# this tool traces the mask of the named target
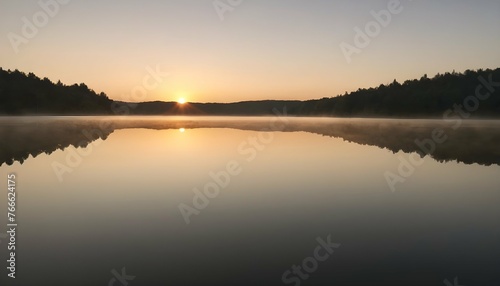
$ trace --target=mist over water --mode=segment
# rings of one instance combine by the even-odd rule
[[[30,117],[24,118],[1,118],[0,177],[16,172],[18,184],[18,274],[6,285],[37,285],[41,278],[55,285],[108,285],[114,269],[136,277],[128,285],[293,285],[298,278],[301,285],[441,285],[458,277],[459,285],[494,285],[499,283],[500,229],[498,224],[500,196],[500,121],[465,121],[455,130],[450,123],[437,120],[393,120],[263,117],[145,117],[125,118],[103,117]],[[320,239],[340,245],[310,273],[303,269],[305,279],[294,273],[284,274],[313,256]],[[197,190],[203,194],[211,183],[217,184],[219,191],[197,201],[203,208],[196,207]],[[390,187],[386,177],[387,171],[404,179]],[[189,215],[189,224],[179,207],[183,204],[198,211]],[[8,255],[2,238],[0,254]],[[1,203],[0,211],[6,214],[6,203]],[[433,136],[436,129],[444,130],[440,136]],[[1,276],[2,286],[8,279]]]

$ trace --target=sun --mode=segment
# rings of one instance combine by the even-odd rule
[[[177,102],[182,105],[183,104],[187,103],[186,102],[185,98],[179,98]]]

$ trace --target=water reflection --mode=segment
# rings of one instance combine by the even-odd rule
[[[54,118],[46,117],[44,118],[6,118],[0,119],[0,136],[3,140],[0,141],[0,166],[4,164],[11,165],[16,161],[20,162],[21,164],[31,156],[35,157],[43,153],[50,154],[59,149],[63,150],[69,146],[80,147],[84,148],[93,141],[99,139],[105,140],[113,131],[113,127],[110,125],[101,126],[102,121],[98,120],[90,120],[70,118]]]
[[[500,229],[498,224],[500,195],[499,166],[489,167],[451,163],[441,164],[430,158],[394,193],[390,192],[382,173],[397,167],[398,158],[380,147],[396,150],[408,147],[410,152],[413,138],[403,138],[417,134],[425,139],[436,126],[447,126],[438,121],[345,120],[329,119],[291,119],[282,127],[285,132],[265,133],[272,142],[259,149],[255,160],[250,160],[252,153],[240,152],[238,146],[262,135],[253,131],[268,129],[273,118],[119,118],[97,117],[93,118],[27,118],[5,119],[1,122],[17,135],[15,148],[22,143],[30,148],[21,158],[63,146],[89,146],[75,150],[71,148],[25,161],[23,165],[1,166],[0,177],[15,171],[19,179],[18,217],[20,222],[18,279],[10,280],[0,276],[0,285],[107,285],[112,277],[111,270],[126,267],[126,273],[137,277],[128,285],[293,285],[282,281],[283,273],[313,254],[318,238],[330,238],[341,245],[302,285],[443,285],[444,278],[452,281],[458,275],[460,285],[499,285],[498,266]],[[212,172],[221,173],[230,161],[237,161],[243,170],[187,225],[178,207],[181,203],[193,206],[194,191],[213,181]],[[496,122],[468,122],[462,137],[469,141],[460,142],[458,133],[449,133],[458,155],[494,150],[494,146],[477,149],[477,144],[494,143]],[[83,153],[84,160],[60,181],[51,166],[55,162],[66,163],[72,153]],[[53,142],[43,147],[33,134]],[[7,248],[1,242],[0,257],[7,257]],[[0,205],[0,213],[7,213],[7,203]],[[471,130],[477,130],[478,137],[469,137]],[[75,137],[63,140],[57,137]]]
[[[343,139],[354,143],[385,148],[395,153],[400,151],[427,154],[439,162],[457,161],[468,164],[493,165],[500,165],[500,121],[465,121],[456,131],[450,124],[440,120],[399,120],[304,118],[287,118],[286,125],[278,131],[287,132],[306,132]],[[183,134],[187,129],[200,128],[226,128],[257,131],[268,130],[271,118],[213,117],[136,117],[126,118],[104,117],[87,117],[83,118],[71,117],[30,117],[26,118],[0,118],[0,137],[10,139],[0,141],[0,164],[12,165],[15,161],[22,163],[31,156],[35,157],[43,153],[49,154],[58,149],[64,149],[70,146],[85,147],[94,140],[105,139],[116,130],[121,129],[137,128],[163,130],[176,129]],[[442,143],[430,143],[437,129],[441,130]],[[414,140],[420,140],[423,144],[417,145]]]

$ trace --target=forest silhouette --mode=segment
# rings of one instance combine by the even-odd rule
[[[451,72],[428,78],[426,74],[419,79],[410,80],[400,83],[395,80],[391,83],[374,88],[362,89],[339,96],[305,101],[291,100],[268,100],[231,103],[189,103],[181,106],[175,102],[152,102],[130,103],[111,100],[104,92],[97,93],[84,84],[65,85],[59,81],[54,83],[46,77],[42,79],[31,73],[26,73],[16,70],[4,70],[0,68],[0,114],[5,115],[274,115],[273,110],[287,108],[288,115],[299,116],[364,117],[388,117],[407,118],[440,117],[448,110],[453,109],[455,105],[462,105],[469,96],[476,96],[478,86],[487,82],[494,83],[484,87],[482,93],[488,92],[489,98],[480,101],[477,107],[471,115],[472,118],[500,117],[500,69],[468,70],[462,73]]]

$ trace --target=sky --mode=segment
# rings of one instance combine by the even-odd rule
[[[362,88],[374,87],[397,80],[401,82],[427,74],[431,76],[440,73],[472,69],[500,67],[500,1],[496,0],[359,0],[145,0],[141,1],[123,0],[50,0],[28,1],[0,0],[0,66],[4,69],[17,69],[67,84],[84,83],[97,92],[105,92],[111,99],[129,101],[175,101],[182,97],[191,102],[230,102],[267,99],[311,99],[335,96]]]

